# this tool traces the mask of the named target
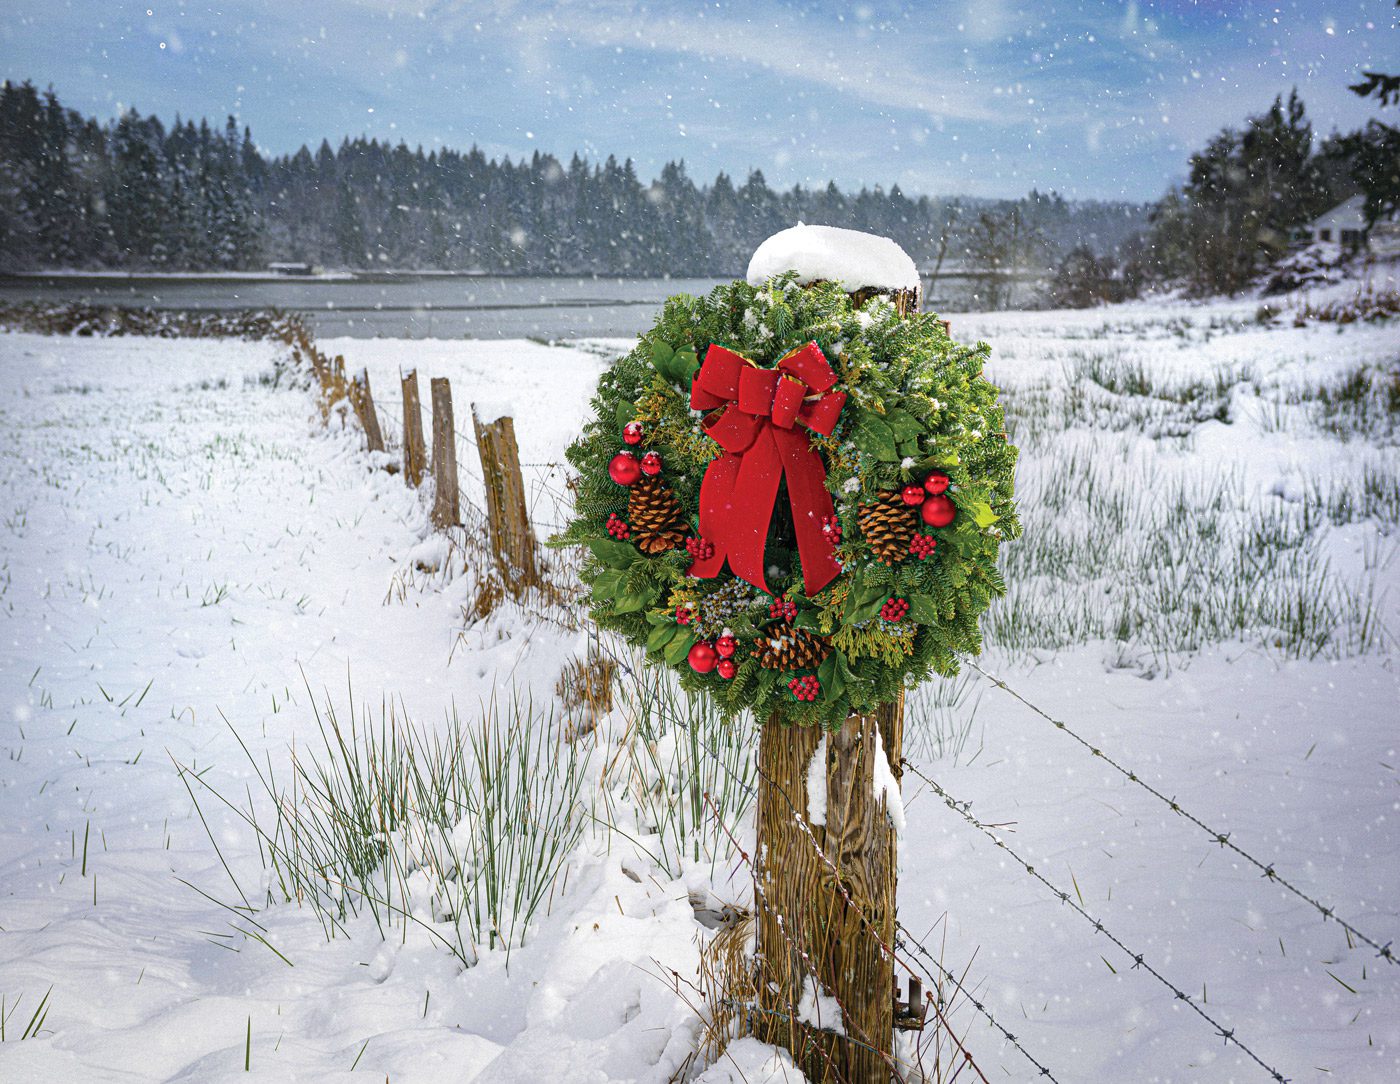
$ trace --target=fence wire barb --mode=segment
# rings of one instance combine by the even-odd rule
[[[928,961],[973,1007],[996,1030],[1024,1057],[1039,1070],[1039,1076],[1056,1084],[1060,1083],[1048,1067],[1044,1065],[1021,1044],[1015,1035],[1002,1025],[985,1005],[968,991],[960,980],[916,938],[903,923],[896,921],[897,931],[904,936],[895,938],[896,948],[911,947]]]
[[[1263,877],[1279,885],[1310,906],[1321,915],[1324,921],[1336,921],[1348,934],[1376,951],[1378,957],[1394,965],[1400,965],[1390,939],[1382,943],[1366,935],[1354,925],[1337,914],[1334,908],[1326,906],[1279,874],[1272,863],[1262,862],[1233,842],[1231,834],[1216,830],[1188,811],[1173,797],[1169,797],[1077,733],[1064,722],[1053,717],[1012,688],[1002,679],[983,669],[970,659],[967,665],[1059,730],[1067,734],[1093,756],[1103,761],[1126,779],[1154,797],[1170,809],[1201,829],[1215,843],[1230,850],[1258,869]]]
[[[1070,894],[1059,888],[1009,846],[997,833],[970,812],[970,803],[958,802],[936,782],[923,773],[906,758],[901,763],[933,790],[949,808],[986,836],[1029,875],[1041,883],[1063,904],[1068,906],[1086,920],[1096,932],[1105,936],[1133,962],[1133,968],[1144,970],[1211,1026],[1224,1041],[1237,1047],[1279,1084],[1288,1084],[1288,1078],[1263,1060],[1235,1034],[1235,1029],[1227,1028],[1201,1008],[1188,994],[1146,961],[1145,955],[1132,950],[1100,921],[1073,900]]]

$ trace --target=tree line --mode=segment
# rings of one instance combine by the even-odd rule
[[[835,186],[774,190],[758,169],[738,183],[725,172],[697,185],[681,162],[668,163],[653,181],[642,180],[631,160],[590,162],[575,154],[566,164],[544,152],[519,160],[488,158],[481,150],[415,149],[360,137],[276,157],[264,154],[232,118],[221,128],[178,118],[170,125],[131,110],[106,125],[63,106],[52,91],[41,93],[29,83],[5,83],[0,90],[0,253],[10,269],[113,267],[135,270],[248,270],[276,261],[298,261],[333,268],[434,269],[510,273],[728,276],[742,272],[761,239],[798,221],[844,226],[894,237],[921,265],[1044,266],[1077,246],[1110,253],[1145,222],[1147,206],[1123,201],[1074,201],[1034,190],[1021,200],[909,197],[897,185],[846,192]]]

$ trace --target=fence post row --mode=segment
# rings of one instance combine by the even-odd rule
[[[458,525],[460,521],[460,499],[456,455],[455,429],[450,384],[446,377],[435,377],[430,380],[433,433],[432,470],[435,486],[435,492],[432,519],[433,524],[440,529]]]
[[[525,588],[538,585],[539,577],[535,534],[530,522],[513,422],[507,415],[482,422],[474,403],[472,409],[475,436],[483,473],[490,541],[494,556],[508,590],[517,597]]]
[[[350,385],[351,402],[366,436],[368,451],[373,452],[383,452],[385,448],[383,436],[373,402],[367,368],[364,368]]]
[[[415,368],[401,377],[403,418],[403,467],[406,484],[415,488],[421,484],[426,470],[427,459],[421,413],[417,373]]]

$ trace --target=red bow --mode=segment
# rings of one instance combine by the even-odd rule
[[[837,377],[815,341],[784,355],[773,370],[761,369],[752,360],[716,344],[709,347],[692,387],[691,408],[704,410],[726,407],[704,423],[707,433],[724,451],[707,469],[700,491],[700,533],[715,545],[713,556],[693,563],[688,574],[705,579],[718,575],[727,559],[735,576],[765,591],[764,549],[781,479],[786,476],[806,594],[811,598],[841,572],[831,543],[822,533],[822,519],[833,515],[833,504],[825,486],[826,470],[822,460],[798,426],[829,437],[847,397],[844,392],[831,392]]]

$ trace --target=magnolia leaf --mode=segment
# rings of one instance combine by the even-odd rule
[[[616,596],[613,601],[614,610],[618,613],[630,613],[639,611],[646,608],[654,601],[655,595],[654,591],[638,591],[627,589]]]
[[[670,666],[677,666],[685,659],[695,639],[688,629],[682,626],[677,626],[677,633],[664,649],[664,659]]]
[[[902,443],[916,440],[925,431],[922,423],[910,413],[899,408],[888,411],[885,419],[894,434],[896,440]]]
[[[938,611],[936,601],[928,595],[917,594],[906,597],[909,604],[909,617],[918,624],[925,625],[937,624],[938,618]]]
[[[594,580],[591,590],[592,596],[595,600],[600,602],[609,600],[622,590],[624,579],[623,571],[610,570],[602,573]]]
[[[615,409],[615,415],[616,423],[619,429],[623,429],[630,423],[635,420],[636,414],[636,409],[634,404],[624,399],[618,403]]]
[[[665,375],[665,368],[671,361],[674,356],[674,350],[668,343],[657,341],[652,344],[651,359],[653,367]]]
[[[655,627],[649,635],[647,641],[647,651],[654,653],[660,653],[663,649],[675,636],[681,626],[669,622]]]
[[[1000,517],[994,513],[986,501],[971,501],[962,505],[964,511],[971,515],[978,526],[985,529],[998,521]]]
[[[896,462],[900,459],[893,433],[886,423],[869,412],[862,412],[858,417],[853,434],[854,442],[862,452],[883,461]]]
[[[585,544],[598,560],[614,569],[627,569],[640,557],[638,550],[632,544],[608,539],[589,539]]]

